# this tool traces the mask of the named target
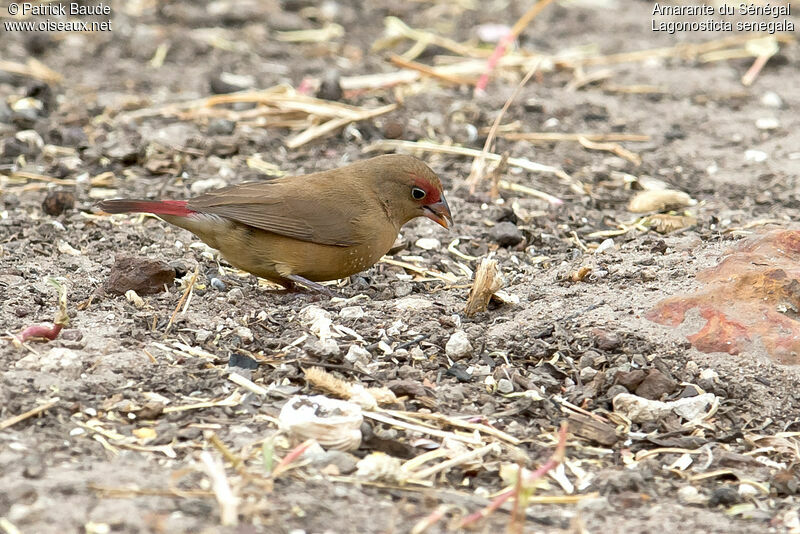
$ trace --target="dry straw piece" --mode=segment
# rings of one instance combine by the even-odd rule
[[[471,289],[465,309],[465,314],[470,317],[478,313],[486,310],[493,295],[506,284],[499,269],[496,259],[484,258],[481,262],[475,274],[475,278]]]

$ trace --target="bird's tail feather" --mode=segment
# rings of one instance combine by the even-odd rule
[[[111,199],[98,202],[97,207],[106,212],[114,214],[121,213],[150,213],[158,215],[187,216],[196,212],[186,207],[188,201],[178,200],[168,200],[158,201],[127,199]]]

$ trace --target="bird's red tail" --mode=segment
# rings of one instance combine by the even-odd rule
[[[112,199],[98,202],[97,207],[106,212],[112,214],[133,212],[138,213],[142,212],[160,215],[187,216],[196,212],[186,207],[188,201],[178,200],[168,200],[158,201],[125,199]]]

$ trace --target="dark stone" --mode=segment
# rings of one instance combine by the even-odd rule
[[[133,290],[140,295],[154,294],[163,291],[165,285],[170,286],[175,280],[175,270],[163,261],[131,256],[117,256],[108,279],[105,283],[105,290],[111,294],[123,294],[129,290]]]
[[[233,352],[229,359],[228,366],[229,370],[236,370],[236,368],[243,369],[251,371],[257,369],[259,365],[258,361],[247,355],[242,354]]]
[[[75,203],[75,197],[74,193],[70,191],[57,190],[48,192],[42,204],[42,210],[47,214],[53,216],[57,216],[61,214],[65,211],[73,208]]]
[[[333,101],[338,101],[342,99],[343,93],[340,83],[341,76],[337,70],[331,69],[326,72],[324,77],[317,92],[317,98]]]
[[[490,238],[499,245],[505,247],[512,247],[520,243],[524,238],[521,231],[512,222],[500,222],[490,229]]]
[[[606,351],[613,351],[619,348],[621,344],[621,340],[618,334],[601,329],[593,329],[593,334],[595,338],[595,346],[600,349]]]
[[[404,126],[402,122],[396,121],[391,121],[386,123],[384,127],[383,134],[386,139],[399,139],[403,137],[404,131]]]
[[[635,394],[642,397],[653,400],[659,400],[671,393],[677,388],[677,382],[657,369],[651,369],[639,386],[635,389]]]
[[[740,496],[737,489],[733,486],[729,485],[725,485],[714,489],[709,499],[709,505],[713,507],[718,505],[725,506],[730,506],[739,502],[740,500]]]
[[[615,375],[616,383],[624,387],[629,391],[635,391],[647,376],[646,372],[640,369],[636,369],[629,372],[620,371]]]
[[[229,135],[233,133],[235,129],[236,123],[233,121],[225,119],[218,118],[212,120],[209,124],[207,132],[208,134],[213,136],[220,135]]]

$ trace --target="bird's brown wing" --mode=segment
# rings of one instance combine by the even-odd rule
[[[187,207],[198,212],[222,216],[259,229],[304,241],[327,245],[348,246],[359,244],[362,240],[359,235],[351,205],[341,202],[336,202],[329,198],[322,201],[312,196],[306,188],[299,188],[297,183],[287,183],[277,180],[273,182],[247,183],[216,190],[190,200]]]

